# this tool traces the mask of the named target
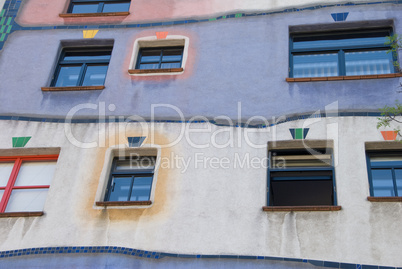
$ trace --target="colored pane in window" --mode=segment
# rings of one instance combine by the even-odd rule
[[[56,168],[56,162],[23,162],[20,168],[15,184],[15,186],[31,186],[46,185],[50,185]]]
[[[99,4],[97,3],[74,3],[72,8],[72,12],[70,12],[76,14],[83,13],[96,13],[98,12],[98,8]]]
[[[312,54],[310,55],[298,55],[293,57],[294,64],[293,73],[295,78],[302,77],[315,77],[334,76],[338,75],[338,54]]]
[[[402,196],[402,169],[394,169],[395,173],[397,188],[398,196]]]
[[[134,183],[132,189],[131,198],[130,196],[130,201],[146,201],[150,199],[150,194],[152,183],[152,177],[135,177]]]
[[[392,170],[388,169],[373,169],[372,172],[372,177],[374,196],[395,196],[394,187],[392,176]]]
[[[103,11],[104,13],[109,12],[124,12],[129,11],[130,3],[131,2],[115,2],[117,3],[109,2],[105,2],[104,5]]]
[[[0,187],[5,187],[7,184],[9,180],[14,164],[15,163],[0,163]]]
[[[81,66],[61,66],[59,71],[58,78],[57,76],[55,87],[78,86],[77,85],[81,69]]]
[[[65,61],[95,61],[100,60],[98,61],[105,60],[110,60],[111,51],[93,51],[95,52],[87,51],[67,51],[64,56],[63,59]]]
[[[384,74],[388,74],[393,72],[393,63],[392,54],[385,51],[363,51],[359,52],[345,52],[346,68],[346,75],[361,75]]]
[[[12,192],[6,208],[5,212],[27,212],[42,211],[43,209],[48,191],[48,189],[14,189]]]
[[[130,177],[113,177],[110,194],[109,201],[128,201],[128,196],[129,196],[132,179],[131,175]]]
[[[137,69],[161,69],[176,68],[180,68],[183,55],[183,46],[178,48],[171,48],[149,49],[141,49],[137,63]]]
[[[108,67],[107,65],[103,66],[98,65],[100,66],[87,66],[87,67],[82,85],[85,86],[93,86],[104,85],[105,80]]]

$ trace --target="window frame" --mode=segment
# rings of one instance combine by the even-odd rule
[[[172,49],[181,50],[180,67],[178,68],[181,68],[183,59],[184,46],[169,46],[167,47],[146,47],[140,48],[138,54],[137,58],[137,62],[135,66],[135,70],[157,70],[172,69],[170,68],[161,68],[161,65],[164,63],[176,62],[178,61],[171,61],[163,62],[164,50],[168,50]],[[145,51],[149,51],[152,50],[160,50],[159,63],[158,62],[159,67],[154,69],[140,69],[141,61],[143,52]]]
[[[342,207],[338,205],[336,185],[336,179],[334,163],[334,149],[332,140],[287,140],[285,141],[272,141],[268,142],[268,162],[267,175],[266,198],[266,206],[263,206],[263,211],[338,211]],[[332,191],[332,205],[295,205],[283,206],[273,205],[271,199],[271,190],[272,186],[271,173],[280,172],[297,172],[300,171],[318,171],[331,171]],[[324,152],[331,155],[331,167],[293,167],[284,169],[282,168],[272,168],[271,156],[273,152],[303,152],[304,155],[314,155],[309,152],[311,150]]]
[[[93,13],[104,14],[111,13],[128,12],[130,8],[131,4],[131,0],[71,0],[71,1],[67,10],[67,14],[92,14],[90,13],[72,13],[73,9],[75,3],[89,3],[91,2],[98,3],[98,8],[97,12],[93,12]],[[129,7],[128,10],[123,11],[109,12],[103,12],[105,2],[106,3],[112,3],[115,2],[125,2],[129,3]]]
[[[100,177],[93,208],[99,210],[106,209],[135,209],[151,207],[154,204],[156,188],[160,164],[161,152],[161,146],[152,144],[145,144],[138,147],[128,147],[124,144],[122,145],[116,145],[107,149],[105,155],[104,163]],[[149,201],[109,201],[105,201],[107,190],[110,185],[110,179],[114,158],[125,157],[127,156],[152,157],[156,157],[155,164],[153,171],[153,176],[150,193]]]
[[[94,87],[99,87],[103,88],[106,81],[106,78],[112,54],[113,46],[102,46],[100,47],[85,46],[81,47],[66,47],[62,48],[51,82],[50,87],[55,88],[66,88],[85,87],[89,88]],[[102,85],[94,85],[82,86],[88,66],[94,66],[98,65],[102,66],[106,66],[107,63],[107,69],[105,75],[105,79]],[[56,86],[61,69],[64,66],[82,66],[75,86]],[[90,53],[95,52],[103,52],[101,51],[109,52],[110,50],[110,55],[109,59],[105,60],[63,60],[67,53],[76,52],[74,53],[86,52]]]
[[[393,27],[382,27],[378,28],[355,30],[320,31],[297,33],[290,33],[289,38],[289,78],[300,79],[313,78],[320,77],[312,76],[294,77],[294,61],[293,59],[295,55],[313,55],[328,52],[336,53],[338,58],[337,63],[338,67],[336,76],[322,76],[322,77],[353,76],[355,75],[346,75],[346,63],[345,52],[366,51],[382,51],[390,49],[390,45],[381,44],[367,45],[347,45],[318,48],[312,48],[294,49],[294,38],[309,37],[335,36],[339,35],[350,36],[353,34],[358,34],[362,35],[371,33],[388,31],[388,36],[393,34]],[[372,74],[375,75],[386,75],[395,73],[395,67],[392,65],[391,73],[381,74]],[[393,62],[397,61],[397,54],[393,52],[391,56]],[[369,75],[357,75],[360,76],[371,76]]]
[[[58,154],[51,155],[45,155],[29,156],[31,155],[23,156],[0,156],[0,163],[10,163],[14,162],[13,167],[6,185],[5,187],[0,187],[0,190],[4,190],[4,192],[0,202],[0,217],[10,217],[17,216],[15,217],[26,216],[39,216],[43,215],[43,211],[15,212],[5,212],[6,209],[13,190],[18,189],[16,190],[37,189],[49,189],[51,185],[43,185],[21,186],[15,186],[16,181],[22,164],[25,162],[27,162],[55,161],[57,166]]]
[[[116,170],[116,168],[118,161],[127,160],[129,160],[129,156],[125,156],[123,157],[114,157],[106,190],[105,199],[104,197],[104,202],[120,202],[118,201],[110,201],[110,197],[112,193],[112,189],[113,179],[116,176],[130,176],[132,177],[130,186],[130,190],[128,194],[128,200],[131,196],[132,192],[132,188],[136,178],[142,176],[142,177],[146,176],[151,177],[152,175],[152,180],[150,186],[152,189],[152,185],[154,174],[154,168],[151,169],[131,170]],[[156,160],[156,156],[142,156],[139,158],[153,158],[154,160],[154,167],[155,167]],[[150,200],[151,192],[151,188],[148,196],[148,200],[138,200],[138,202],[149,202]],[[133,202],[135,201],[131,201],[127,200],[122,202]]]
[[[366,151],[366,159],[368,176],[370,197],[374,197],[378,198],[380,197],[392,199],[390,198],[396,198],[401,197],[402,199],[402,192],[399,196],[398,193],[398,187],[396,181],[395,169],[402,169],[402,163],[398,165],[399,164],[391,165],[380,165],[373,168],[371,164],[371,157],[382,157],[395,155],[396,156],[402,156],[402,153],[397,151]],[[373,169],[384,169],[391,170],[393,187],[394,192],[395,196],[378,196],[374,195],[374,188],[372,172]]]

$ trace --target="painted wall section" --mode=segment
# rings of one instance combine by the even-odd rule
[[[305,6],[326,5],[349,2],[355,3],[364,2],[378,2],[375,0],[363,0],[341,1],[330,0],[326,1],[320,0],[288,0],[284,1],[274,0],[254,0],[250,1],[238,0],[213,0],[199,1],[177,0],[173,1],[155,0],[138,0],[132,1],[130,8],[130,14],[126,17],[92,18],[78,19],[80,18],[68,19],[59,18],[59,13],[65,13],[68,7],[70,0],[55,0],[51,1],[43,0],[27,0],[17,20],[22,26],[75,24],[108,23],[134,23],[172,20],[176,19],[207,18],[214,16],[224,15],[228,13],[234,13],[263,11],[274,11],[292,8],[300,8]]]
[[[402,78],[292,83],[285,82],[289,67],[289,26],[327,24],[342,26],[344,22],[335,22],[330,14],[345,11],[344,6],[324,9],[307,11],[269,16],[251,17],[187,25],[144,28],[146,29],[127,28],[101,29],[93,40],[114,39],[114,46],[105,84],[105,89],[101,91],[61,92],[42,92],[39,88],[49,86],[60,51],[61,40],[76,40],[84,43],[82,30],[78,29],[65,30],[17,31],[10,35],[0,58],[0,76],[2,93],[0,97],[0,114],[27,115],[45,115],[63,117],[74,107],[84,102],[99,105],[103,101],[107,107],[113,103],[115,110],[106,110],[106,115],[138,115],[149,120],[154,115],[156,119],[179,119],[180,115],[172,108],[158,108],[152,115],[151,104],[168,104],[178,107],[187,119],[198,114],[211,118],[222,115],[232,118],[238,118],[238,102],[241,102],[243,120],[258,115],[268,118],[297,113],[314,112],[334,102],[338,102],[339,110],[348,111],[378,111],[379,107],[393,104],[399,97],[397,91]],[[152,36],[161,31],[168,31],[170,35],[182,35],[189,38],[189,56],[184,73],[180,75],[139,77],[129,75],[128,70],[133,53],[134,40],[146,36]],[[383,5],[354,6],[348,7],[349,13],[347,23],[381,20],[393,18],[396,33],[401,33],[402,25],[401,15],[402,5],[383,4]],[[83,117],[98,117],[99,109],[83,109],[78,111],[77,115]],[[30,65],[29,72],[23,71]],[[37,53],[31,53],[33,47]]]
[[[5,0],[0,0],[0,11],[2,9],[5,2]]]
[[[206,124],[194,124],[190,125],[162,123],[148,124],[145,144],[152,143],[161,146],[161,160],[153,207],[141,209],[113,209],[101,210],[93,208],[106,149],[113,145],[127,143],[126,136],[143,136],[145,126],[138,123],[114,124],[67,124],[14,121],[1,121],[0,148],[8,148],[12,136],[33,135],[27,148],[44,147],[61,147],[57,167],[44,208],[45,215],[41,217],[0,219],[0,251],[36,247],[59,246],[119,246],[154,251],[187,254],[251,255],[311,259],[351,263],[402,267],[402,259],[400,255],[402,227],[400,221],[402,214],[402,203],[376,203],[367,201],[369,189],[364,146],[364,141],[383,141],[381,134],[376,128],[376,118],[360,117],[311,119],[286,123],[271,128],[254,130],[213,126]],[[266,182],[267,170],[263,165],[266,160],[268,141],[293,139],[288,128],[310,128],[308,139],[334,139],[334,155],[338,204],[342,206],[342,210],[334,212],[262,212],[262,206],[266,205]],[[93,142],[98,143],[93,147],[83,148]],[[190,128],[192,132],[182,132],[183,128]],[[228,159],[222,167],[218,161]]]

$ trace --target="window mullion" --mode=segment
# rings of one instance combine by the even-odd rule
[[[161,49],[161,52],[159,62],[159,69],[161,69],[162,60],[163,56],[163,49]]]
[[[345,54],[343,49],[340,49],[338,53],[338,68],[339,76],[345,76],[346,74],[346,69],[345,58]]]
[[[22,159],[21,158],[17,158],[15,161],[14,166],[13,168],[3,195],[0,205],[0,211],[1,213],[5,212],[5,210],[7,206],[7,204],[11,195],[12,189],[15,183],[22,163]]]
[[[84,79],[87,67],[87,64],[85,63],[83,64],[82,65],[81,70],[79,76],[77,80],[77,82],[76,86],[82,86]]]
[[[392,177],[394,190],[395,196],[399,196],[398,193],[396,180],[396,176],[394,167],[392,167]]]
[[[134,182],[135,178],[135,177],[133,174],[131,181],[131,183],[127,199],[127,201],[130,201],[131,196]]]
[[[104,6],[104,2],[99,2],[97,13],[102,13],[103,11]]]

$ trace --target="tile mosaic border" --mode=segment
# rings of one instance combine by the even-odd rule
[[[177,120],[145,120],[142,122],[167,123],[204,123],[208,122],[217,126],[230,127],[253,128],[258,128],[262,129],[281,124],[288,122],[313,118],[345,117],[381,117],[381,112],[364,112],[358,111],[360,112],[319,113],[307,113],[295,115],[287,116],[282,116],[268,122],[270,124],[249,124],[241,122],[236,122],[232,125],[219,123],[214,120],[209,120],[207,121],[203,120],[195,121],[183,120],[185,121]],[[92,123],[112,123],[135,122],[128,117],[118,116],[120,117],[112,117],[108,119],[97,119],[93,118],[81,119],[75,119],[67,120],[63,118],[42,118],[22,116],[0,116],[0,120],[10,120],[23,121],[36,122],[59,123],[72,123],[76,124],[85,123],[85,124]]]
[[[155,252],[137,249],[113,246],[77,246],[73,247],[50,247],[32,248],[4,251],[0,251],[0,260],[6,258],[35,255],[56,254],[116,254],[132,256],[138,258],[157,259],[161,259],[165,257],[180,258],[205,259],[243,259],[256,260],[279,261],[291,262],[310,263],[311,265],[331,268],[354,269],[402,269],[397,267],[388,267],[373,265],[367,265],[327,261],[280,257],[262,256],[225,255],[197,255],[179,254],[160,252]]]
[[[22,27],[14,21],[23,0],[6,0],[3,8],[0,13],[0,50],[2,49],[7,39],[8,35],[15,31],[24,30],[41,30],[64,29],[94,29],[117,28],[137,28],[161,26],[166,26],[187,24],[194,23],[209,22],[224,19],[247,17],[272,15],[277,14],[299,12],[309,10],[314,10],[332,7],[339,7],[362,6],[367,5],[390,4],[402,4],[402,0],[392,0],[372,2],[348,3],[321,5],[311,6],[299,8],[290,8],[278,11],[263,12],[255,13],[236,13],[205,19],[193,20],[195,19],[161,22],[134,24],[102,25],[66,25],[56,26],[34,27]]]

